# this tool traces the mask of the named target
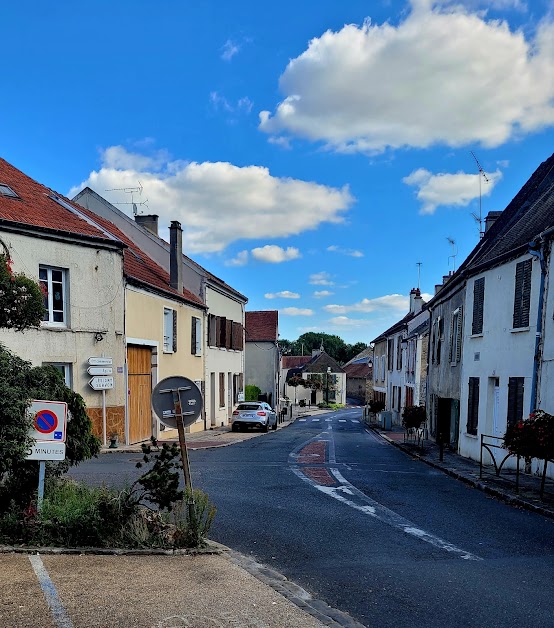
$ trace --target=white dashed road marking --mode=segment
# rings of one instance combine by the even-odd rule
[[[346,420],[344,419],[339,419],[339,422],[346,422]]]
[[[316,418],[312,419],[312,422],[319,422],[320,420],[319,418]]]
[[[305,422],[308,420],[306,419],[299,419],[299,422]]]
[[[53,621],[56,628],[73,628],[73,625],[62,604],[55,587],[39,555],[30,555],[29,559],[36,575],[51,612]]]

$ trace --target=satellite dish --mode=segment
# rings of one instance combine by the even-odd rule
[[[185,377],[179,376],[170,376],[160,381],[155,387],[152,394],[152,409],[160,421],[169,428],[177,428],[177,423],[179,416],[177,413],[179,402],[181,407],[181,414],[184,427],[189,426],[196,421],[202,412],[203,400],[201,392],[197,385],[191,380]]]

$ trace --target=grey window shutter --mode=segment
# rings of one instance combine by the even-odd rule
[[[174,310],[172,311],[173,321],[172,320],[173,327],[173,352],[177,352],[177,312],[178,311]]]
[[[455,330],[455,324],[456,318],[455,314],[452,314],[450,324],[449,350],[449,362],[452,363],[455,359],[455,348],[457,329],[457,324]]]
[[[462,344],[463,332],[463,308],[461,305],[459,308],[457,324],[457,329],[455,330],[457,338],[456,347],[456,352],[455,359],[458,363],[461,359]]]
[[[510,377],[508,387],[508,404],[507,425],[513,425],[523,418],[523,408],[524,386],[524,377]]]
[[[531,284],[532,260],[528,259],[516,265],[514,302],[513,327],[518,328],[529,326],[529,319]]]
[[[196,335],[196,328],[197,330],[196,321],[196,317],[191,317],[191,354],[195,355],[196,353],[197,340]]]
[[[470,377],[469,380],[468,409],[467,428],[467,432],[473,435],[477,435],[478,421],[479,393],[479,377]]]
[[[485,278],[484,277],[477,279],[474,283],[473,317],[472,324],[472,335],[483,333],[483,322],[484,300]]]

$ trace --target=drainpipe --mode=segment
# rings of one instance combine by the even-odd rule
[[[535,341],[534,361],[533,368],[532,384],[530,406],[530,414],[536,409],[538,386],[541,368],[541,347],[543,322],[544,297],[546,276],[547,270],[547,261],[545,257],[545,239],[554,232],[554,226],[541,233],[534,241],[530,242],[528,252],[540,261],[541,274],[538,305]]]

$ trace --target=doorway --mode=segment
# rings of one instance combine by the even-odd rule
[[[153,433],[151,402],[152,390],[152,352],[150,347],[129,345],[127,349],[128,380],[129,436],[129,444],[136,443],[149,439]]]

